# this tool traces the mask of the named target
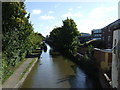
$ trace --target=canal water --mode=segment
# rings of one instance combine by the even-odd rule
[[[26,79],[22,86],[22,88],[95,88],[99,86],[97,81],[92,79],[86,75],[84,71],[77,66],[67,58],[63,56],[58,52],[54,50],[48,45],[47,46],[47,52],[42,52],[42,54],[40,59],[35,66]]]

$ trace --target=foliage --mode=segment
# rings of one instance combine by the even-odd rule
[[[11,72],[10,67],[15,67],[18,63],[19,62],[23,60],[27,54],[28,54],[35,48],[39,46],[42,40],[42,35],[38,33],[35,33],[33,30],[32,24],[29,22],[30,14],[27,14],[27,11],[25,10],[25,6],[24,2],[3,2],[2,5],[2,69],[3,71],[2,76],[7,76],[7,74]]]
[[[78,39],[79,31],[78,31],[76,23],[75,24],[74,20],[70,19],[67,18],[67,19],[63,21],[63,26],[54,28],[50,33],[49,39],[52,40],[56,47],[63,52],[65,53],[63,54],[70,55],[68,56],[75,54],[76,54],[79,42]]]
[[[82,59],[80,61],[81,65],[85,67],[84,68],[89,75],[92,75],[97,76],[99,72],[99,70],[97,64],[97,63],[94,58],[93,51],[94,53],[94,48],[91,44],[89,47],[88,45],[88,50],[87,51],[84,55]]]

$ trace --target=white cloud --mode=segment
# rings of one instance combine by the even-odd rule
[[[55,26],[59,27],[62,26],[62,22],[60,21],[56,21],[54,25]]]
[[[82,7],[80,6],[76,7],[79,9]]]
[[[65,18],[68,17],[81,17],[82,15],[80,12],[74,13],[69,12],[67,13],[61,16]]]
[[[61,4],[57,4],[53,7],[57,8],[60,7]]]
[[[53,28],[53,26],[48,26],[47,25],[46,30],[52,30]]]
[[[41,16],[40,19],[45,20],[55,19],[55,17],[53,16],[43,15],[45,16]]]
[[[83,15],[79,12],[72,15],[76,17],[81,17]]]
[[[117,7],[113,6],[111,7],[105,8],[107,9],[105,10],[110,12],[115,10],[119,8],[116,6]]]
[[[104,14],[103,8],[99,7],[101,8],[96,8],[91,11],[90,16],[92,18],[101,18],[105,15]]]
[[[52,14],[53,13],[55,12],[53,11],[48,11],[48,13]]]
[[[95,18],[97,19],[94,18],[94,19],[88,17],[88,18],[81,20],[77,20],[76,25],[77,23],[78,29],[79,30],[81,31],[79,32],[91,33],[91,30],[96,29],[100,29],[115,21],[117,18],[113,17],[111,18],[107,18],[107,15],[106,17],[99,19]]]
[[[84,17],[85,18],[81,19],[75,21],[77,25],[78,29],[80,32],[91,33],[91,30],[95,29],[99,29],[104,27],[113,22],[116,20],[117,20],[118,16],[117,18],[117,12],[116,14],[117,10],[117,5],[116,7],[114,6],[109,7],[101,6],[100,7],[94,8],[94,9],[90,11],[91,12],[87,14],[87,16],[85,15],[83,15],[87,17],[86,18]]]
[[[96,8],[95,8],[91,11],[89,15],[90,15],[91,18],[99,18],[97,19],[103,18],[106,14],[115,10],[116,8],[117,10],[117,8],[113,6],[114,7],[105,7],[101,6]]]
[[[73,13],[69,12],[65,14],[61,17],[66,17],[64,18],[68,17],[71,17],[73,15],[71,14]]]
[[[72,8],[67,9],[70,11],[71,11],[74,9]]]
[[[40,14],[41,12],[41,10],[39,9],[34,9],[33,11],[32,9],[32,14]]]

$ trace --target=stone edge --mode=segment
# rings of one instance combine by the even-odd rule
[[[32,65],[25,74],[22,79],[18,82],[14,88],[20,88],[29,74],[39,59],[37,57],[36,59]]]

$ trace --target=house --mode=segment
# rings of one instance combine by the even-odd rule
[[[110,26],[111,24],[103,28],[102,29],[102,40],[105,46],[105,48],[109,48],[108,49],[112,48],[113,35],[113,31],[111,27]]]
[[[83,43],[92,39],[92,36],[88,33],[81,33],[80,32],[81,36],[78,36],[78,40],[82,43]]]
[[[92,39],[101,39],[102,37],[102,30],[100,29],[93,29],[92,32]]]
[[[99,49],[95,49],[94,55],[96,59],[99,64],[99,66],[102,70],[104,73],[106,70],[110,70],[112,68],[111,72],[112,72],[111,74],[112,78],[111,76],[109,81],[108,81],[110,85],[114,88],[118,88],[118,90],[120,90],[120,19],[117,20],[103,28],[102,29],[102,38],[103,42],[106,46],[106,49],[103,50]],[[106,77],[106,74],[105,75]]]
[[[120,22],[120,19],[119,19],[115,21],[106,26],[107,27],[102,28],[102,40],[105,45],[106,50],[107,49],[111,49],[113,45],[113,31],[119,27],[118,23]]]

